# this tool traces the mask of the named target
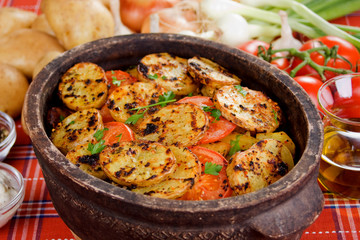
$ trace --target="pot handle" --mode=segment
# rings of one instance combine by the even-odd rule
[[[295,195],[289,198],[284,202],[275,206],[274,207],[250,220],[250,227],[257,232],[263,235],[269,239],[294,239],[294,236],[301,237],[303,230],[313,223],[322,211],[324,204],[324,198],[321,189],[316,181],[311,180],[307,186],[306,186]]]

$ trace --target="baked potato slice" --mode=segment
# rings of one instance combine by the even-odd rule
[[[168,179],[165,180],[155,185],[147,187],[139,188],[135,188],[131,190],[135,192],[155,197],[170,199],[175,199],[180,197],[197,182],[201,174],[201,165],[196,155],[192,153],[189,149],[185,147],[169,146],[175,157],[177,166],[175,172],[169,175]]]
[[[76,64],[68,70],[62,77],[58,87],[59,93],[62,100],[65,105],[69,108],[76,111],[91,108],[100,108],[106,101],[108,92],[108,88],[105,76],[105,71],[101,67],[96,64],[88,62],[82,62]]]
[[[137,126],[136,131],[138,134],[138,138],[145,140],[159,142],[167,146],[172,145],[180,144],[184,146],[191,146],[196,144],[203,136],[209,125],[209,120],[207,114],[199,107],[193,104],[183,103],[173,103],[161,108],[157,111],[149,111],[144,115],[144,119]]]
[[[278,104],[270,99],[270,98],[261,92],[237,85],[238,86],[225,86],[217,90],[214,96],[214,103],[217,109],[221,110],[222,116],[240,127],[253,133],[266,132],[274,132],[279,126],[283,117],[282,112]]]
[[[90,109],[81,110],[71,114],[61,121],[51,133],[51,139],[55,146],[57,147],[65,154],[79,145],[91,142],[95,140],[94,134],[99,130],[103,129],[104,125],[100,113],[97,109],[92,108]]]
[[[141,59],[138,65],[138,76],[140,81],[147,82],[153,82],[158,84],[163,87],[168,91],[172,91],[177,95],[187,95],[194,92],[198,88],[198,84],[188,75],[187,68],[187,59],[181,58],[177,56],[171,55],[167,53],[156,53],[147,55]]]
[[[214,92],[213,91],[227,85],[239,85],[242,80],[235,75],[231,73],[226,69],[218,64],[206,58],[195,56],[195,57],[188,59],[188,71],[195,81],[199,82],[207,86],[206,93],[210,95]]]
[[[222,142],[229,145],[229,152],[231,148],[237,149],[241,151],[247,150],[248,149],[254,144],[259,141],[257,139],[253,137],[249,134],[244,134],[236,132],[233,132],[231,133],[220,140]]]
[[[291,153],[287,147],[278,140],[270,139],[265,139],[259,141],[246,151],[235,153],[229,160],[229,164],[226,170],[229,180],[230,185],[236,195],[239,195],[259,190],[277,181],[289,171],[293,168],[294,164]]]
[[[85,143],[77,146],[66,154],[66,158],[71,162],[78,167],[83,171],[95,177],[102,179],[107,179],[106,175],[102,169],[99,163],[99,154],[92,154],[88,149],[89,143]]]
[[[149,105],[158,102],[159,96],[165,94],[166,90],[157,84],[154,83],[136,82],[131,84],[118,87],[109,95],[107,103],[106,103],[111,115],[115,120],[120,122],[124,122],[130,117],[138,111],[130,110],[131,109]],[[145,110],[141,110],[137,113],[141,113]]]
[[[120,142],[105,148],[100,154],[99,162],[107,176],[116,183],[124,186],[135,187],[145,187],[157,184],[167,179],[169,175],[173,173],[176,169],[176,158],[170,149],[161,144],[156,142],[134,141],[129,141],[125,142]]]
[[[295,153],[296,149],[295,144],[288,134],[287,133],[283,131],[278,131],[280,132],[266,133],[260,133],[256,134],[256,139],[260,140],[265,139],[275,139],[281,142],[289,149],[293,156],[295,155]]]

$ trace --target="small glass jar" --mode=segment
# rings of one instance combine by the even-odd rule
[[[360,74],[348,74],[335,77],[324,83],[318,93],[318,100],[324,114],[323,120],[324,126],[324,145],[320,163],[319,180],[322,185],[330,191],[345,197],[356,199],[360,199]]]
[[[6,182],[10,183],[11,186],[6,186],[13,188],[16,192],[16,194],[7,202],[1,207],[0,208],[0,228],[2,227],[13,217],[17,210],[21,205],[24,199],[25,192],[25,188],[23,176],[21,174],[17,169],[8,164],[1,162],[0,163],[0,171],[4,172],[8,178]],[[3,174],[2,172],[2,176],[4,176]],[[3,182],[5,181],[0,181]]]
[[[5,130],[7,131],[7,135],[0,143],[0,161],[3,161],[7,156],[10,150],[14,144],[16,139],[16,129],[14,120],[7,114],[5,113],[0,111],[0,130]]]

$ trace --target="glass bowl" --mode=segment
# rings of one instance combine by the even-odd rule
[[[0,129],[5,129],[8,131],[8,135],[7,136],[4,140],[0,142],[0,161],[3,161],[7,156],[11,148],[14,144],[16,139],[16,132],[15,123],[13,119],[7,114],[1,111],[0,112]]]
[[[0,228],[4,226],[13,216],[22,203],[24,198],[25,193],[24,180],[22,174],[15,168],[8,164],[0,162]],[[2,190],[4,190],[4,183],[9,184],[15,189],[16,193],[10,200],[2,204],[1,198],[4,197]],[[6,175],[7,180],[2,179]]]

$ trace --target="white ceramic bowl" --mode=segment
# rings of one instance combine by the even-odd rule
[[[0,207],[0,228],[4,226],[14,215],[15,213],[22,203],[24,198],[25,193],[24,180],[22,174],[15,168],[8,164],[1,162],[0,163],[0,170],[2,170],[9,174],[11,184],[15,189],[17,193],[11,200],[4,205],[5,206]]]
[[[15,123],[13,119],[7,114],[3,112],[0,111],[0,126],[5,127],[9,132],[8,136],[1,142],[0,143],[0,161],[3,161],[7,156],[11,148],[14,144],[16,139],[16,132]]]

